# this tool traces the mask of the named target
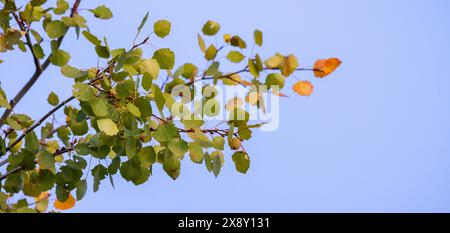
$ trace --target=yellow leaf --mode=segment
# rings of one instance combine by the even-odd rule
[[[48,198],[50,195],[50,193],[48,192],[42,192],[39,196],[35,198],[35,204],[36,202],[35,209],[41,213],[45,212],[47,210],[48,206],[48,202],[49,202]]]
[[[113,136],[117,134],[118,133],[118,129],[116,124],[110,119],[100,119],[96,121],[99,129],[106,134],[110,136]]]
[[[239,74],[234,74],[230,76],[224,76],[222,79],[223,84],[226,85],[235,86],[233,85],[238,85],[242,80]]]
[[[309,96],[312,94],[313,90],[313,86],[311,82],[307,81],[299,81],[292,87],[294,91],[300,95],[305,96]]]
[[[229,34],[225,34],[223,37],[223,38],[225,42],[226,43],[230,43],[231,37],[231,35]]]
[[[284,58],[283,57],[281,54],[278,53],[276,54],[265,61],[265,64],[267,68],[278,68],[281,64]]]
[[[331,58],[327,59],[318,59],[314,65],[314,73],[316,77],[322,78],[327,76],[330,74],[339,67],[342,62],[337,58]]]
[[[285,57],[281,65],[281,67],[280,69],[282,74],[286,77],[290,76],[297,68],[299,65],[297,58],[293,55],[290,55]]]
[[[56,209],[63,210],[67,210],[73,208],[75,205],[75,200],[74,198],[70,193],[68,199],[64,202],[57,200],[54,202],[54,206]]]

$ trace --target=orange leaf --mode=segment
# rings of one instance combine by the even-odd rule
[[[54,207],[57,209],[63,210],[67,210],[73,208],[75,205],[75,200],[74,198],[70,193],[68,199],[64,202],[57,200],[54,203]]]
[[[312,94],[313,90],[313,86],[311,82],[307,81],[299,81],[292,87],[294,91],[300,95],[305,96],[309,96]]]
[[[340,65],[342,62],[337,58],[330,58],[328,59],[323,59],[317,60],[315,64],[314,65],[314,73],[316,77],[322,78],[327,76],[337,69]]]

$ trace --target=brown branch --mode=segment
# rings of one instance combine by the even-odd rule
[[[203,76],[199,79],[195,80],[195,79],[185,84],[185,85],[189,85],[188,86],[193,84],[196,82],[204,80],[223,79],[228,79],[237,83],[244,87],[246,87],[248,86],[244,83],[238,80],[233,79],[232,76],[238,74],[246,72],[250,72],[249,71],[248,67],[246,67],[241,70],[223,75],[218,77],[207,77]],[[306,68],[298,68],[294,70],[297,71],[319,71],[321,70]],[[261,70],[278,70],[278,68],[264,68]]]
[[[55,112],[64,106],[75,98],[76,97],[72,96],[62,102],[51,110],[40,119],[36,122],[30,127],[21,135],[11,144],[6,148],[6,152],[7,152],[18,143],[29,133],[39,126],[49,117]]]
[[[12,14],[15,20],[19,26],[21,30],[25,32],[26,43],[25,41],[25,43],[30,50],[30,51],[32,55],[36,70],[37,71],[42,72],[42,67],[40,63],[39,59],[34,52],[32,42],[29,33],[29,29],[28,31],[25,27],[24,21],[20,19],[16,12],[12,12],[11,14]]]
[[[6,120],[12,112],[14,108],[31,88],[41,76],[42,74],[47,68],[51,64],[50,59],[52,55],[51,53],[42,65],[39,64],[39,59],[37,59],[32,48],[31,40],[27,31],[26,38],[28,47],[30,47],[31,52],[33,56],[36,69],[33,75],[17,94],[10,102],[10,108],[5,110],[5,111],[0,119],[0,127],[3,126]],[[76,0],[73,5],[71,11],[70,16],[73,17],[78,11],[78,7],[81,1],[82,0]],[[67,32],[57,40],[57,48],[59,48]],[[17,19],[15,20],[19,20],[21,27],[23,27],[23,21],[19,19],[16,14]]]

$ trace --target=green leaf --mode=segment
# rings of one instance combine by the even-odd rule
[[[47,33],[50,38],[59,38],[66,34],[68,28],[67,27],[63,22],[59,20],[49,22],[46,26],[45,29]]]
[[[198,129],[196,129],[193,133],[189,133],[189,136],[197,142],[203,147],[212,147],[212,142],[209,137],[204,134],[203,132]]]
[[[154,23],[154,31],[157,36],[161,38],[163,38],[167,36],[170,32],[171,28],[171,23],[167,20],[159,20]]]
[[[184,155],[188,150],[188,146],[187,142],[181,139],[177,138],[172,138],[174,139],[171,139],[168,145],[168,149],[175,155],[181,159],[185,156]]]
[[[254,59],[248,59],[248,67],[250,74],[256,78],[259,77],[260,73],[254,61],[252,60]]]
[[[1,107],[5,108],[10,109],[10,105],[5,93],[1,87],[0,85],[0,107]]]
[[[149,168],[156,160],[156,153],[153,147],[149,146],[148,146],[140,149],[137,153],[138,159],[139,157],[140,164],[142,168]]]
[[[86,39],[94,45],[96,46],[100,46],[101,44],[101,40],[99,40],[96,36],[92,34],[88,31],[83,31],[82,33]]]
[[[100,182],[102,180],[106,177],[107,173],[107,170],[103,165],[99,164],[91,170],[92,176],[94,177],[93,190],[95,192],[97,192],[99,188]]]
[[[272,85],[278,86],[280,89],[284,87],[285,83],[285,77],[278,73],[272,73],[268,75],[265,82],[265,85],[269,86],[268,89]]]
[[[163,49],[156,50],[153,55],[153,58],[156,59],[161,69],[172,69],[174,65],[175,61],[175,56],[174,52],[167,48],[163,48]]]
[[[141,116],[141,113],[138,107],[131,103],[128,103],[127,106],[127,108],[134,116],[139,117]]]
[[[113,16],[113,15],[110,9],[105,6],[106,5],[102,5],[90,11],[93,12],[94,16],[98,18],[106,20],[112,18]]]
[[[116,123],[115,123],[110,119],[99,119],[98,121],[97,119],[97,124],[100,130],[106,134],[110,136],[113,136],[117,134],[118,133],[118,129]]]
[[[72,27],[85,28],[87,27],[85,18],[82,16],[78,14],[74,14],[73,17],[62,17],[62,19],[61,19],[66,26],[68,27]]]
[[[73,134],[78,136],[86,134],[88,130],[88,126],[86,120],[84,120],[80,122],[78,122],[74,119],[72,119],[68,124],[70,129],[71,129]]]
[[[73,96],[77,98],[80,101],[89,101],[95,98],[94,93],[92,89],[89,85],[85,83],[78,82],[73,85],[72,92]]]
[[[144,90],[148,91],[152,86],[153,80],[153,78],[147,73],[143,75],[142,80],[142,85],[144,89]]]
[[[45,55],[43,50],[41,46],[39,45],[41,44],[34,44],[32,48],[33,52],[38,59],[40,59],[44,58]]]
[[[198,43],[200,48],[203,54],[204,52],[205,54],[206,48],[206,46],[204,41],[200,34],[199,33],[197,37],[198,39]]]
[[[82,200],[86,193],[87,189],[87,181],[85,180],[80,180],[77,186],[76,195],[76,200],[78,201]]]
[[[65,13],[65,11],[69,9],[70,6],[69,5],[65,0],[58,0],[56,4],[57,7],[53,9],[53,10],[56,15],[60,15]]]
[[[213,173],[215,176],[216,178],[219,174],[222,166],[221,164],[220,157],[218,156],[214,156],[216,157],[212,157],[212,169]]]
[[[189,151],[190,159],[195,163],[199,163],[200,165],[203,161],[203,156],[204,154],[202,146],[199,143],[195,142],[190,142],[189,145]]]
[[[55,160],[53,154],[50,153],[46,151],[40,151],[37,155],[37,161],[39,165],[40,170],[41,169],[54,171],[55,169]]]
[[[148,19],[149,13],[148,11],[145,16],[143,18],[138,28],[138,30],[137,34],[139,34],[143,27],[146,23]]]
[[[69,61],[71,57],[69,53],[63,50],[59,49],[55,51],[54,51],[51,56],[50,59],[51,63],[54,65],[61,67],[67,64]]]
[[[62,202],[66,201],[68,199],[70,192],[63,186],[57,185],[55,191],[57,199]]]
[[[165,103],[165,99],[158,85],[153,84],[152,87],[152,93],[154,93],[154,97],[157,107],[160,112],[162,112]]]
[[[197,75],[198,71],[198,67],[191,63],[185,63],[183,66],[182,76],[185,78],[190,79],[194,78]]]
[[[232,62],[235,63],[239,63],[246,57],[243,54],[237,51],[230,51],[227,55],[227,59]]]
[[[25,140],[25,148],[30,151],[33,152],[34,152],[38,150],[40,146],[39,141],[35,132],[33,131],[32,131],[27,134],[26,133]]]
[[[146,118],[151,116],[152,114],[152,108],[150,104],[150,100],[146,98],[142,97],[139,98],[135,100],[135,105],[139,108],[141,115],[141,117]]]
[[[57,95],[52,91],[49,95],[47,99],[48,103],[53,106],[55,106],[59,104],[59,99],[58,95]]]
[[[153,138],[159,142],[168,142],[172,139],[178,136],[178,129],[172,124],[162,124],[164,125],[160,125],[157,130],[152,134]]]
[[[94,98],[90,103],[92,109],[95,115],[101,117],[107,116],[109,112],[108,111],[108,106],[107,101],[101,98]]]
[[[219,150],[223,150],[224,148],[225,141],[223,137],[221,136],[217,136],[213,138],[212,143],[214,148]]]
[[[212,36],[216,34],[220,30],[220,26],[217,22],[210,20],[204,24],[204,25],[202,29],[203,34],[205,35]]]
[[[3,186],[3,188],[6,192],[11,193],[16,193],[20,192],[23,188],[24,184],[24,178],[22,172],[16,172],[18,173],[13,173],[7,176],[6,180]]]
[[[120,173],[124,179],[128,181],[132,181],[135,185],[138,185],[143,183],[148,180],[148,178],[150,174],[150,170],[146,168],[141,168],[136,160],[132,159],[134,160],[129,160],[123,163],[120,169]]]
[[[212,60],[216,57],[217,51],[216,47],[214,45],[210,45],[205,52],[205,57],[208,61]]]
[[[182,119],[182,124],[184,125],[185,129],[199,128],[200,127],[205,123],[204,121],[198,118],[194,118],[194,116],[192,116],[191,120],[188,120]]]
[[[80,70],[76,68],[69,65],[65,65],[61,67],[61,74],[65,76],[65,77],[72,78],[79,78],[84,76],[87,75],[87,71]]]
[[[169,157],[164,161],[163,166],[164,171],[175,181],[180,174],[181,165],[180,160],[177,158],[178,157],[173,155]]]
[[[139,65],[140,72],[145,75],[145,74],[149,75],[152,79],[157,79],[159,75],[160,69],[160,67],[157,60],[153,59],[144,59]],[[147,90],[149,89],[148,87]]]
[[[34,170],[35,168],[35,157],[33,153],[26,149],[22,149],[20,152],[20,156],[22,157],[22,160],[20,164],[20,167],[25,170]]]
[[[250,159],[247,154],[248,153],[242,152],[236,152],[232,155],[232,159],[235,164],[236,170],[241,173],[245,173],[244,174],[248,171],[250,164]]]
[[[136,140],[132,137],[127,137],[125,140],[125,152],[128,158],[128,159],[132,159],[135,156],[137,147],[136,144]]]
[[[108,59],[110,56],[110,52],[108,48],[109,47],[103,46],[96,46],[95,49],[98,56],[102,58]]]
[[[48,1],[46,0],[31,0],[30,3],[31,5],[35,7],[38,6],[42,5],[46,2]]]
[[[249,127],[241,127],[240,129],[239,127],[238,133],[241,139],[245,140],[249,140],[251,138],[252,132]]]
[[[255,30],[254,33],[254,38],[255,44],[256,44],[261,47],[263,42],[263,36],[262,31],[258,30]]]

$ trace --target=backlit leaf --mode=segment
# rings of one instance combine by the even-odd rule
[[[263,36],[262,31],[258,30],[255,30],[254,33],[254,38],[255,44],[256,44],[261,47],[263,42]]]
[[[243,54],[238,51],[230,51],[227,55],[227,59],[232,62],[234,63],[238,63],[242,61],[245,57]]]
[[[294,91],[300,95],[305,96],[309,96],[312,94],[313,90],[313,86],[311,82],[307,81],[300,81],[295,84],[294,83],[293,87],[292,87]]]
[[[153,55],[153,58],[157,60],[161,69],[172,69],[174,65],[175,61],[175,56],[174,52],[167,48],[163,48],[163,49],[156,50]]]
[[[107,19],[109,19],[113,17],[113,15],[110,9],[105,6],[106,5],[102,5],[90,11],[93,12],[94,16],[98,18],[106,20]]]
[[[61,21],[57,20],[49,22],[46,26],[45,29],[47,33],[50,38],[57,38],[62,37],[66,33],[68,29],[66,25]]]
[[[232,155],[232,159],[235,165],[236,170],[241,173],[245,173],[244,174],[248,171],[250,164],[250,159],[247,154],[248,153],[242,152],[236,152]]]
[[[216,34],[220,30],[220,26],[217,22],[210,20],[204,24],[204,25],[202,29],[203,34],[205,35],[212,36]]]
[[[117,134],[118,133],[118,129],[116,124],[110,119],[98,119],[97,122],[99,129],[106,134],[110,136],[113,136]]]
[[[167,36],[170,32],[171,28],[171,23],[167,20],[159,20],[154,23],[154,31],[157,36],[161,38],[163,38]]]
[[[54,106],[58,105],[59,101],[59,97],[53,92],[51,92],[48,97],[47,100],[49,104]]]
[[[327,59],[317,60],[314,65],[314,75],[317,77],[322,78],[327,76],[337,69],[340,65],[342,62],[337,58],[331,58]]]

